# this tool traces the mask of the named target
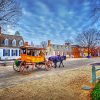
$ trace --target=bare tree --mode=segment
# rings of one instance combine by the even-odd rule
[[[46,41],[42,41],[41,44],[42,47],[45,48],[47,47],[47,42]]]
[[[21,9],[20,4],[16,1],[18,0],[0,0],[0,26],[3,25],[9,25],[7,24],[12,25],[13,25],[17,23],[18,19],[21,15]]]
[[[65,43],[72,44],[74,42],[70,39],[66,39],[65,42]]]
[[[95,48],[97,46],[98,42],[99,41],[100,41],[98,38],[99,36],[100,38],[100,34],[99,31],[98,31],[95,29],[88,29],[88,30],[81,32],[83,33],[78,34],[77,39],[78,44],[82,47],[83,47],[87,48],[88,52],[88,57],[90,54],[90,49]]]

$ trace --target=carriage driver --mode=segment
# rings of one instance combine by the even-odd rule
[[[45,54],[41,51],[40,50],[39,56],[45,56]]]

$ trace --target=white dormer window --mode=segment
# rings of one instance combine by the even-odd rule
[[[5,39],[4,41],[4,45],[7,46],[8,46],[8,39]]]
[[[16,46],[16,41],[15,38],[12,42],[12,46]]]
[[[23,41],[21,39],[19,42],[19,46],[23,46]]]

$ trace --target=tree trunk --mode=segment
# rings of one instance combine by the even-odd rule
[[[90,47],[88,47],[88,58],[90,55]]]

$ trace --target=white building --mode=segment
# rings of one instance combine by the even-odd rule
[[[21,37],[23,36],[19,36],[21,35],[17,32],[16,31],[15,35],[10,35],[1,33],[1,27],[0,29],[0,59],[2,60],[9,59],[7,60],[12,59],[16,59],[20,57],[20,51],[19,47],[22,46],[23,46],[24,42],[23,38]]]
[[[71,56],[72,48],[71,50],[71,45],[67,43],[63,44],[65,45],[53,44],[52,45],[51,40],[48,40],[47,54],[48,55],[55,55],[53,56],[61,54],[59,55],[65,55],[66,57],[70,57]]]

